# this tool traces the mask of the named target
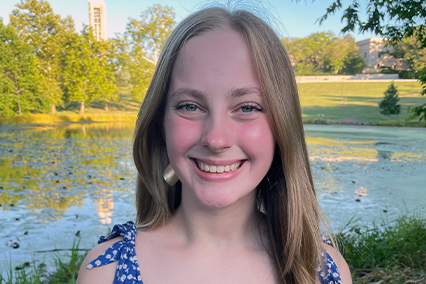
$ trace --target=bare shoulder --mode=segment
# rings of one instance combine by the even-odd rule
[[[325,245],[325,248],[327,252],[333,260],[335,263],[340,273],[341,278],[342,280],[342,284],[351,284],[352,282],[351,274],[347,263],[343,257],[337,249],[329,245]]]
[[[114,262],[109,264],[94,268],[88,270],[86,267],[89,263],[105,252],[111,245],[123,239],[119,237],[107,241],[98,245],[90,251],[84,260],[80,268],[77,281],[77,284],[105,283],[113,283],[114,277],[118,262]]]

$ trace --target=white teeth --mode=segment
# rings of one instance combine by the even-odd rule
[[[201,162],[197,161],[197,166],[198,164],[199,169],[205,172],[216,173],[221,173],[226,172],[233,171],[237,169],[241,166],[241,162],[239,162],[229,165],[222,166],[208,165]]]

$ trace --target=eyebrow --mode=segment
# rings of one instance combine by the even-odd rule
[[[253,87],[245,87],[241,88],[233,88],[230,93],[230,97],[232,98],[236,98],[241,97],[248,94],[255,94],[261,96],[262,96],[260,91],[259,88]],[[171,94],[171,97],[176,96],[183,95],[187,95],[191,96],[195,98],[204,99],[205,97],[204,93],[198,90],[191,88],[180,88],[176,90]]]
[[[259,88],[253,87],[247,87],[249,88],[244,87],[242,88],[236,88],[231,90],[231,97],[236,98],[241,97],[248,94],[255,94],[261,96],[262,96],[260,91]]]
[[[203,99],[205,98],[205,96],[201,91],[191,88],[180,88],[176,90],[171,94],[171,98],[172,97],[180,95],[188,95],[194,97],[194,98]]]

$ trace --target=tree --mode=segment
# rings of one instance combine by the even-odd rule
[[[4,26],[0,17],[0,113],[7,116],[37,110],[44,109],[50,105],[38,97],[39,93],[40,77],[37,68],[37,59],[32,53],[31,47],[27,44],[19,39],[13,29],[9,26]]]
[[[92,30],[85,25],[80,36],[77,32],[70,37],[66,44],[63,78],[63,84],[69,102],[74,101],[80,102],[80,113],[84,114],[85,103],[98,99],[106,104],[113,99],[117,98],[115,79],[112,67],[108,63],[107,55],[110,48],[109,42],[103,40],[97,41],[94,36]]]
[[[359,68],[346,66],[352,64],[357,64],[359,60],[363,61],[358,51],[358,48],[353,37],[347,35],[343,38],[335,36],[332,32],[318,32],[304,38],[281,39],[289,54],[290,58],[297,74],[308,75],[318,73],[329,73],[336,74],[343,73],[347,74],[350,71],[358,71]]]
[[[395,58],[399,58],[403,59],[407,62],[410,69],[413,70],[421,70],[426,68],[426,48],[422,49],[419,43],[414,35],[407,38],[404,38],[390,49],[384,52],[390,54]]]
[[[398,103],[399,99],[397,90],[392,82],[389,86],[387,90],[385,91],[383,100],[379,103],[379,108],[381,109],[380,113],[387,116],[399,114],[400,112],[400,106]]]
[[[61,61],[62,61],[63,44],[69,35],[74,32],[74,23],[70,17],[61,20],[60,15],[54,14],[48,2],[43,0],[21,0],[17,7],[10,16],[10,23],[17,33],[18,37],[33,47],[33,52],[38,58],[39,63],[38,67],[42,76],[42,95],[51,102],[53,113],[56,109],[56,105],[62,105],[61,75],[62,71]]]
[[[130,83],[130,74],[129,69],[127,63],[130,62],[129,48],[129,44],[126,37],[122,37],[120,34],[116,34],[116,38],[109,39],[110,48],[108,54],[109,65],[110,65],[114,73],[116,78],[116,82],[117,86],[122,87],[128,87]]]
[[[361,10],[360,0],[353,0],[351,4],[344,9],[342,19],[345,25],[342,31],[344,33],[358,29],[360,33],[367,32],[372,32],[387,39],[390,45],[394,46],[403,40],[413,37],[421,50],[426,49],[426,6],[423,0],[367,0],[366,13],[367,19],[364,21],[360,18]],[[342,0],[334,0],[327,9],[325,13],[319,20],[320,24],[330,16],[343,9]],[[426,121],[426,103],[408,110],[412,115],[409,119],[417,119]],[[423,87],[422,95],[426,95],[426,67],[417,67],[415,74],[416,78],[419,80]]]
[[[359,52],[350,52],[346,57],[344,60],[344,65],[341,71],[339,72],[342,74],[352,74],[350,75],[362,73],[362,71],[365,67],[366,65]]]
[[[173,8],[157,4],[143,12],[138,20],[131,18],[127,26],[125,34],[125,41],[128,42],[129,56],[126,67],[130,74],[130,82],[133,88],[133,94],[135,98],[141,100],[143,99],[154,71],[158,59],[159,53],[166,40],[172,31],[175,21],[175,14]]]

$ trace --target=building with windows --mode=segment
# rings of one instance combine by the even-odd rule
[[[106,9],[106,5],[104,1],[105,0],[89,0],[88,7],[89,5],[89,24],[93,29],[94,34],[96,39],[99,40],[101,39],[104,40],[107,38],[107,32]]]
[[[385,68],[396,69],[400,69],[407,70],[409,67],[406,61],[402,59],[398,59],[388,54],[384,53],[387,50],[391,49],[391,47],[385,47],[385,43],[384,39],[380,38],[369,38],[364,40],[356,42],[357,46],[359,47],[359,51],[366,65],[362,73],[375,73],[380,71]]]

